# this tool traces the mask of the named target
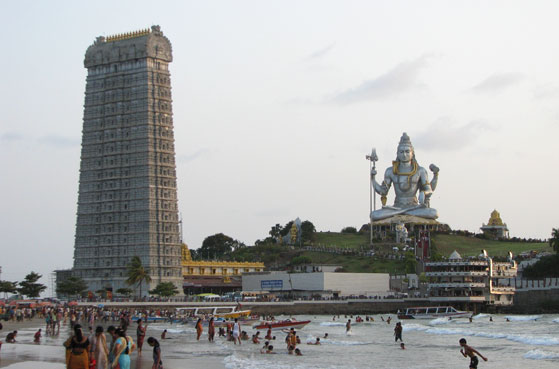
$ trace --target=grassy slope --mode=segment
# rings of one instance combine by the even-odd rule
[[[362,246],[367,246],[369,243],[368,235],[362,234],[349,234],[334,232],[316,232],[315,237],[314,245],[320,245],[330,247],[356,248],[358,249]]]
[[[390,273],[403,272],[405,269],[404,265],[402,261],[388,260],[379,260],[370,257],[348,256],[317,252],[305,252],[301,255],[308,255],[313,261],[313,263],[324,264],[332,264],[341,265],[346,272],[353,272],[358,273],[366,272],[371,273],[375,272],[384,273]]]
[[[484,240],[472,237],[453,235],[449,235],[437,234],[432,237],[432,242],[435,246],[440,254],[448,257],[455,249],[463,256],[470,256],[479,255],[482,249],[487,250],[489,256],[506,256],[508,251],[512,251],[515,256],[524,251],[535,250],[542,251],[540,250],[551,251],[547,243],[533,243],[511,242]]]

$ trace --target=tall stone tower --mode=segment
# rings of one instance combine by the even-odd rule
[[[90,291],[106,290],[114,292],[120,288],[127,287],[127,266],[134,255],[140,257],[143,266],[149,269],[152,281],[148,286],[142,285],[142,295],[160,282],[173,282],[182,294],[181,251],[178,212],[170,76],[168,67],[172,59],[171,44],[157,25],[148,29],[126,34],[98,38],[86,51],[84,64],[88,71],[85,96],[81,161],[73,274],[86,280]]]

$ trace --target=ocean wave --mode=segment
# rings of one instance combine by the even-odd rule
[[[541,350],[535,349],[529,351],[525,354],[523,356],[524,358],[529,359],[535,360],[554,359],[559,359],[559,353],[543,351]]]
[[[260,354],[252,355],[249,357],[242,357],[236,354],[232,354],[224,358],[225,369],[259,369],[263,368],[272,369],[283,369],[287,368],[300,369],[325,369],[336,368],[333,366],[326,367],[318,363],[314,364],[306,362],[304,363],[295,363],[290,359],[295,357],[285,355],[264,355]]]
[[[490,316],[489,314],[479,313],[481,314],[478,314],[472,317],[474,319],[486,318]]]
[[[534,320],[534,321],[539,319],[543,316],[539,315],[529,315],[527,316],[505,316],[505,318],[510,320],[511,321],[530,321]]]
[[[341,341],[326,339],[328,340],[321,340],[321,343],[343,346],[353,346],[366,345],[370,345],[374,343],[370,342],[352,341]]]
[[[557,319],[553,319],[552,322],[557,323],[559,323],[559,318],[555,318]]]
[[[452,322],[452,320],[447,319],[449,318],[444,318],[440,317],[442,318],[437,318],[432,320],[427,324],[432,325],[439,325],[448,324]]]
[[[344,326],[347,324],[343,322],[321,322],[320,325],[323,326]]]
[[[423,331],[430,334],[441,335],[452,335],[471,336],[488,338],[493,339],[505,339],[511,341],[533,345],[539,345],[548,346],[559,345],[559,338],[546,336],[519,335],[499,333],[492,333],[480,331],[476,331],[460,328],[446,328],[428,327],[417,324],[410,324],[402,326],[404,331]]]

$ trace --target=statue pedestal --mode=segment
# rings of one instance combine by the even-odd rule
[[[411,215],[396,215],[396,216],[374,221],[373,224],[373,233],[377,238],[380,234],[380,238],[384,240],[396,231],[396,226],[403,223],[410,234],[410,236],[419,230],[426,230],[433,231],[449,229],[448,224],[441,223],[436,220],[432,219],[423,218]]]

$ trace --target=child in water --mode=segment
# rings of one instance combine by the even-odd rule
[[[465,357],[469,357],[470,359],[470,363],[469,368],[472,369],[477,369],[477,366],[479,361],[476,355],[477,353],[484,361],[488,361],[489,360],[485,357],[475,349],[467,344],[466,339],[462,338],[459,341],[460,345],[462,348],[460,351],[463,356]]]

